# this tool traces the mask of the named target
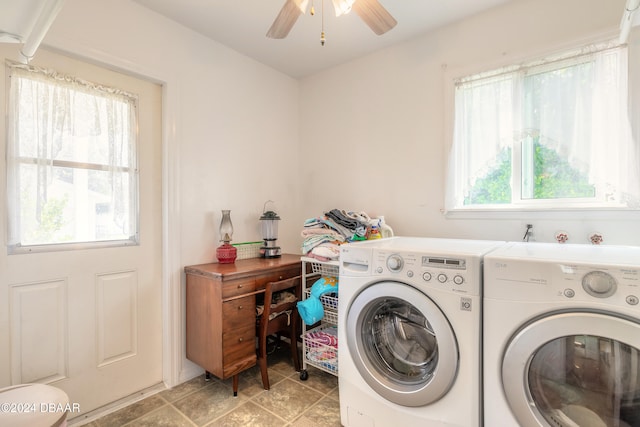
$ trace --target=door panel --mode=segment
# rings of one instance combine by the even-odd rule
[[[506,349],[502,365],[502,379],[505,395],[516,418],[523,427],[588,425],[617,427],[639,425],[640,421],[640,323],[613,313],[591,312],[572,312],[551,314],[523,327],[511,340]]]
[[[377,283],[369,286],[356,296],[347,311],[346,318],[347,347],[359,372],[372,389],[389,401],[405,406],[423,406],[436,401],[449,391],[457,376],[459,360],[458,347],[454,332],[444,313],[429,297],[409,285],[391,281]]]
[[[0,387],[27,382],[47,383],[62,389],[68,394],[71,402],[79,404],[82,414],[162,381],[162,288],[161,129],[161,87],[152,83],[41,49],[31,63],[88,80],[123,89],[139,96],[138,110],[139,224],[140,244],[135,246],[100,248],[8,255],[5,248],[0,254]],[[6,175],[0,176],[0,190],[3,202],[0,218],[3,224],[1,232],[2,241],[6,243]],[[2,58],[16,59],[17,45],[0,46]],[[5,125],[4,121],[0,124],[2,163],[6,149]],[[1,85],[0,92],[2,99],[6,99],[6,85]],[[6,102],[0,103],[0,113],[5,116]],[[2,81],[7,83],[6,68],[2,67]]]

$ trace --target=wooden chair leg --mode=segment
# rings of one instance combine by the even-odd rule
[[[267,342],[267,338],[265,335],[264,337],[260,337],[259,342],[259,346],[258,363],[260,367],[263,386],[264,390],[270,390],[270,385],[268,377],[267,354],[267,348],[266,350]]]
[[[270,385],[268,375],[268,369],[267,362],[266,358],[259,358],[258,362],[260,366],[263,387],[266,391],[270,389]]]
[[[301,370],[298,348],[297,343],[297,332],[295,328],[293,328],[291,333],[290,342],[292,357],[293,362],[295,371],[298,372]]]

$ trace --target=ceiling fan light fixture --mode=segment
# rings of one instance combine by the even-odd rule
[[[356,0],[332,0],[334,7],[336,15],[336,16],[340,16],[344,14],[346,14],[350,12],[352,7]]]
[[[358,0],[358,2],[353,5],[354,12],[378,35],[382,35],[396,26],[397,22],[389,12],[380,4],[378,0]]]
[[[282,39],[286,37],[290,31],[300,15],[305,14],[308,4],[308,0],[286,0],[276,19],[266,34],[267,37],[277,39]]]
[[[372,31],[379,35],[381,35],[394,28],[397,22],[389,12],[382,6],[378,0],[332,0],[337,17],[353,10]],[[267,32],[267,37],[271,38],[280,39],[285,38],[298,19],[300,15],[305,14],[307,9],[309,0],[286,0],[278,15]],[[321,33],[321,45],[324,45],[325,40],[324,31],[324,0],[320,0],[322,9],[321,14],[322,20]],[[315,14],[312,0],[311,15]]]

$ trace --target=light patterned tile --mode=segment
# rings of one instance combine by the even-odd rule
[[[258,366],[253,367],[244,371],[239,374],[239,381],[238,394],[243,396],[249,398],[263,391],[264,391],[260,370]],[[281,381],[285,378],[282,374],[274,370],[269,365],[268,371],[270,387]],[[224,380],[224,384],[228,386],[230,392],[232,393],[232,379],[231,378]]]
[[[96,424],[102,427],[106,427],[121,426],[150,412],[166,404],[167,402],[157,395],[154,395],[149,397],[103,417],[95,421]]]
[[[339,402],[331,398],[325,397],[306,411],[304,413],[301,417],[295,420],[291,425],[293,427],[304,427],[308,426],[319,427],[341,427],[340,416],[340,407]]]
[[[173,402],[182,398],[187,395],[204,387],[208,385],[212,382],[216,380],[212,378],[210,381],[206,381],[204,374],[202,374],[190,380],[180,384],[170,389],[161,392],[159,395],[169,402]]]
[[[303,413],[307,409],[324,396],[322,394],[287,378],[271,387],[269,391],[264,391],[252,398],[252,402],[256,403],[269,411],[288,421],[292,421]]]
[[[198,426],[202,426],[227,413],[246,401],[241,395],[234,397],[230,388],[220,382],[213,382],[213,383],[175,402],[174,406]]]
[[[251,426],[268,427],[280,427],[286,424],[286,421],[269,412],[257,405],[251,402],[246,402],[231,412],[207,425],[206,427],[247,427]]]
[[[338,387],[338,377],[334,375],[311,366],[307,366],[308,378],[303,381],[299,379],[299,376],[292,376],[291,379],[297,379],[297,381],[306,386],[325,394],[330,392]]]
[[[131,422],[125,426],[128,427],[192,427],[195,425],[187,419],[187,418],[171,405],[165,405],[165,406]]]
[[[329,397],[337,401],[339,401],[340,398],[339,393],[339,387],[336,387],[328,393],[327,392],[327,397]]]

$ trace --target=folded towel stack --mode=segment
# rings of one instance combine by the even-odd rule
[[[337,209],[333,209],[321,216],[307,219],[304,224],[304,228],[301,234],[304,239],[302,246],[302,251],[303,255],[315,258],[321,261],[337,260],[339,256],[339,246],[344,243],[354,241],[366,239],[367,230],[371,221],[368,215],[364,212],[356,213]]]

